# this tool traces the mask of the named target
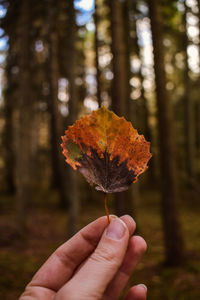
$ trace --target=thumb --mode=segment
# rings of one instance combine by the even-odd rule
[[[99,243],[95,250],[79,270],[72,278],[57,294],[56,300],[66,299],[66,297],[71,300],[87,300],[91,299],[92,300],[101,298],[107,286],[114,276],[122,263],[127,249],[129,238],[129,232],[127,227],[125,223],[119,218],[111,219],[111,222],[105,230]]]

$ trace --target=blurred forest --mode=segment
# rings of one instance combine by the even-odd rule
[[[87,184],[80,174],[76,174],[65,162],[61,152],[61,134],[77,119],[104,105],[132,122],[133,126],[151,142],[151,151],[153,156],[149,164],[149,168],[128,191],[109,196],[110,213],[131,215],[136,219],[138,226],[137,232],[146,238],[149,249],[133,278],[132,283],[144,282],[148,286],[149,292],[148,299],[181,299],[200,299],[200,102],[200,0],[42,0],[0,0],[0,224],[0,268],[3,272],[0,276],[0,298],[7,300],[16,299],[37,269],[54,249],[84,225],[105,213],[103,205],[103,196]]]

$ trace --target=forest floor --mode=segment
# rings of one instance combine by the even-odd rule
[[[158,299],[167,300],[192,300],[200,299],[200,220],[199,215],[200,209],[199,204],[189,202],[181,205],[181,220],[187,253],[186,259],[183,266],[170,268],[163,265],[164,256],[164,252],[160,214],[157,196],[152,194],[147,200],[147,195],[143,197],[142,201],[137,205],[137,213],[138,233],[146,239],[148,245],[148,249],[132,278],[130,284],[145,283],[148,287],[148,300],[154,300]],[[48,206],[48,210],[43,207],[36,209],[30,209],[28,219],[28,232],[26,242],[19,242],[15,235],[15,225],[14,210],[10,209],[8,214],[7,203],[1,213],[0,224],[0,268],[1,272],[0,279],[0,299],[9,300],[17,299],[32,276],[39,267],[56,248],[66,240],[66,212],[56,209],[53,204]],[[80,218],[80,228],[96,218],[104,214],[103,205],[91,203],[82,207]]]

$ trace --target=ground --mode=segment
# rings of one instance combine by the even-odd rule
[[[152,195],[144,195],[143,199],[137,206],[137,213],[138,233],[146,239],[148,246],[148,250],[131,279],[131,284],[143,283],[147,285],[148,289],[148,300],[154,300],[158,299],[167,300],[192,300],[200,299],[200,233],[199,204],[190,202],[181,204],[181,220],[187,252],[186,259],[183,266],[170,268],[163,265],[164,257],[164,252],[161,221],[157,196]],[[57,246],[63,243],[66,239],[66,212],[55,208],[53,204],[49,206],[48,210],[43,207],[32,209],[29,211],[27,242],[19,242],[15,234],[15,226],[14,209],[10,209],[9,214],[7,203],[2,209],[0,221],[1,234],[0,239],[0,268],[1,272],[0,281],[0,299],[9,300],[17,299],[32,276],[39,267],[47,258]],[[83,206],[80,218],[80,228],[96,218],[104,214],[103,203],[91,203]]]

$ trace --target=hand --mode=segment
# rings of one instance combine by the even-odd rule
[[[130,277],[146,248],[146,244],[143,238],[139,236],[134,236],[130,237],[134,232],[136,225],[134,221],[131,217],[126,215],[120,218],[114,216],[110,216],[111,222],[107,228],[107,217],[102,217],[96,220],[85,227],[69,240],[57,249],[35,275],[24,291],[19,300],[95,300],[99,299],[104,300],[115,300],[119,298]],[[124,300],[146,300],[146,287],[143,285],[132,286]]]

